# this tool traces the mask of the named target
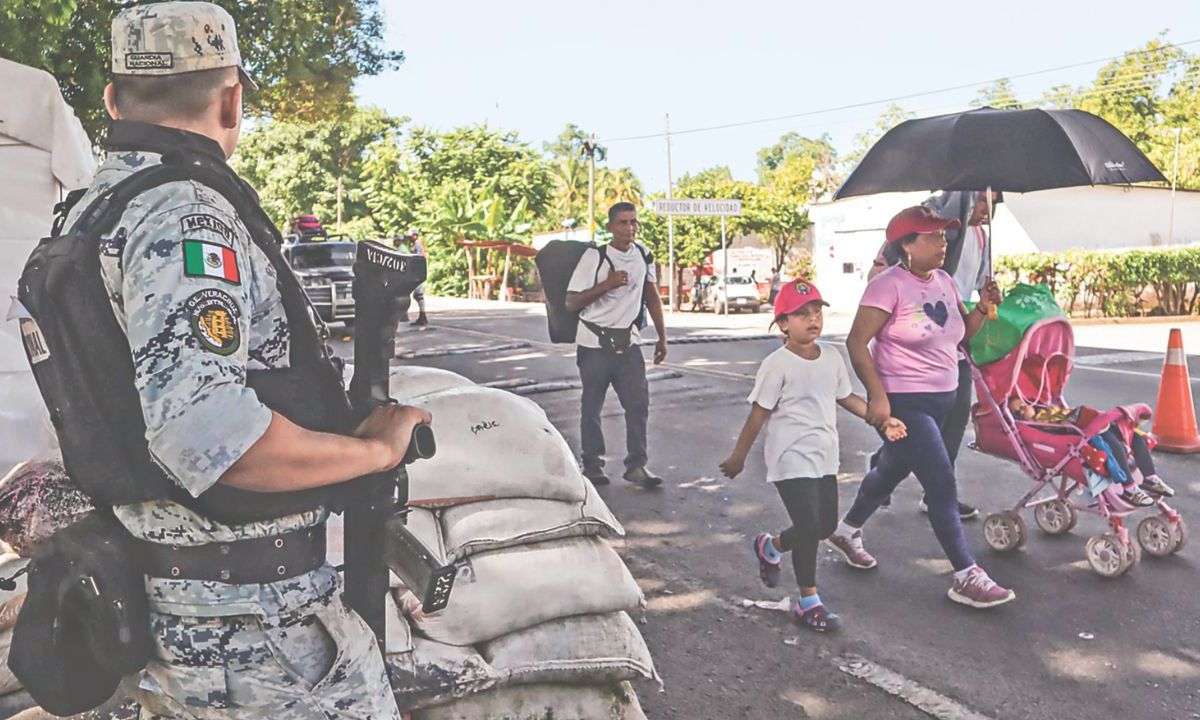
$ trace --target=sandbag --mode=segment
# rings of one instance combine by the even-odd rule
[[[474,385],[472,381],[463,375],[438,368],[404,365],[391,367],[389,379],[390,396],[403,403],[419,397],[453,388]]]
[[[586,486],[586,499],[581,503],[518,498],[486,501],[447,508],[440,516],[446,556],[452,560],[458,560],[475,554],[529,543],[592,535],[621,536],[625,531],[594,488]]]
[[[414,712],[412,720],[646,720],[632,686],[627,683],[605,686],[597,685],[583,686],[542,684],[505,687],[476,695],[451,704]]]
[[[607,684],[636,679],[657,679],[651,655],[637,626],[626,612],[601,615],[586,615],[555,620],[503,636],[481,647],[481,655],[499,675],[502,684],[556,683],[576,684],[585,683],[602,683]]]
[[[437,518],[432,511],[421,508],[409,508],[407,523],[410,530],[425,543],[428,548],[439,558],[445,558],[445,549],[441,539],[441,531]],[[327,562],[336,567],[341,566],[344,562],[344,526],[345,520],[343,515],[331,515],[326,524],[327,546]],[[403,584],[394,573],[390,573],[390,587],[398,587]]]
[[[400,712],[447,703],[469,695],[485,691],[497,685],[498,675],[477,651],[471,648],[446,645],[417,637],[413,641],[413,648],[410,652],[387,654],[385,661],[392,689]],[[398,618],[399,622],[404,623],[404,618]]]
[[[0,602],[0,631],[11,629],[15,624],[26,597],[26,593],[20,593]]]
[[[644,599],[639,587],[617,553],[602,539],[592,537],[568,539],[478,554],[464,561],[466,566],[458,575],[449,606],[435,615],[413,617],[416,629],[429,638],[452,645],[474,645],[557,618],[596,613],[611,613],[639,608]]]
[[[0,482],[0,539],[11,547],[21,557],[31,557],[34,546],[58,530],[73,524],[95,511],[93,504],[67,474],[60,455],[53,454],[23,462],[12,468]]]
[[[415,463],[408,468],[410,483],[410,502],[431,505],[453,505],[490,499],[518,497],[580,502],[586,498],[586,483],[567,444],[541,408],[533,401],[502,390],[468,385],[413,399],[412,404],[426,408],[431,412],[439,450],[433,458]]]
[[[12,627],[0,631],[0,695],[5,695],[14,692],[22,687],[21,683],[15,676],[8,666],[9,657],[12,640]]]

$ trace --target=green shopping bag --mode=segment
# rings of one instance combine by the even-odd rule
[[[997,320],[986,319],[981,329],[968,343],[972,359],[979,366],[1001,359],[1018,346],[1027,329],[1035,323],[1048,318],[1065,316],[1047,285],[1019,283],[1005,295],[1003,302],[997,307]],[[975,303],[967,303],[968,308],[973,309]]]

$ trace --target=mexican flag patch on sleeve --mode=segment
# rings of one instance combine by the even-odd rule
[[[215,243],[185,239],[183,243],[185,266],[185,275],[191,277],[210,277],[226,281],[235,285],[240,284],[240,275],[235,250]]]

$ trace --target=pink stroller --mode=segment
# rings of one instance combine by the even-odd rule
[[[976,435],[974,448],[994,456],[1017,461],[1035,483],[1013,508],[987,516],[983,528],[986,541],[995,551],[1012,551],[1024,545],[1028,532],[1019,512],[1032,507],[1036,524],[1049,535],[1061,535],[1075,527],[1078,511],[1096,514],[1108,521],[1109,531],[1088,539],[1085,556],[1093,570],[1104,577],[1118,577],[1139,563],[1142,548],[1153,556],[1164,557],[1180,551],[1186,541],[1186,527],[1180,515],[1160,498],[1153,508],[1135,508],[1123,501],[1104,469],[1105,454],[1088,442],[1115,422],[1128,447],[1130,438],[1139,422],[1150,417],[1151,408],[1143,403],[1098,413],[1084,407],[1076,424],[1031,422],[1013,418],[1008,400],[1016,393],[1028,404],[1067,408],[1063,392],[1073,366],[1074,344],[1072,328],[1066,318],[1048,318],[1028,327],[1019,345],[1000,360],[971,368],[979,399],[972,411]],[[1136,543],[1125,523],[1125,518],[1141,510],[1158,511],[1140,521],[1136,530]]]

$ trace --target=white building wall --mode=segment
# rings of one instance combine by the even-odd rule
[[[1008,193],[997,209],[993,225],[994,251],[997,256],[1031,252],[1058,252],[1076,248],[1097,249],[1121,249],[1167,246],[1171,193],[1167,188],[1098,186],[1060,189],[1021,194]],[[814,223],[814,279],[835,312],[854,313],[866,284],[866,275],[884,240],[884,231],[890,218],[903,208],[922,203],[931,193],[913,192],[864,196],[813,205],[809,214]],[[1176,192],[1173,246],[1200,244],[1200,192]]]

